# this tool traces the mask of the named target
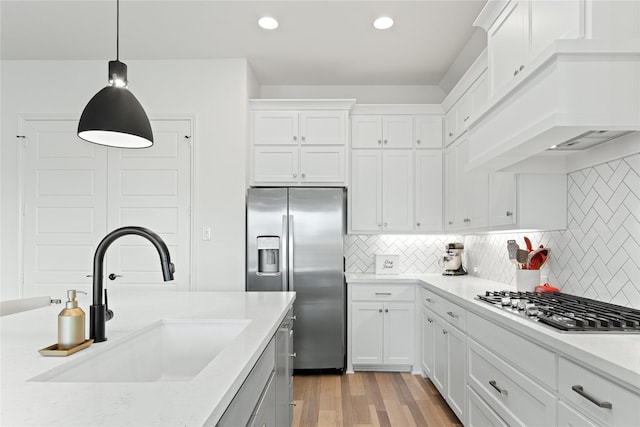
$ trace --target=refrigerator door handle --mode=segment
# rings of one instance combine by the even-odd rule
[[[288,286],[287,282],[288,278],[287,261],[287,254],[288,240],[287,215],[282,215],[282,235],[283,239],[281,244],[282,248],[282,255],[280,258],[280,268],[282,275],[282,291],[287,291]]]
[[[288,269],[289,291],[295,291],[294,282],[293,270],[294,264],[294,246],[293,248],[294,240],[293,223],[294,219],[293,215],[289,215],[288,240],[288,259],[289,257]]]

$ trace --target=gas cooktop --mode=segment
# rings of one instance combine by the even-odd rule
[[[640,333],[640,310],[558,292],[540,292],[487,291],[484,295],[478,295],[477,298],[485,302],[501,307],[507,311],[521,315],[565,332],[571,332]]]

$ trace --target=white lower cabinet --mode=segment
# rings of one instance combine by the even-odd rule
[[[558,427],[598,427],[598,425],[593,422],[570,407],[563,402],[561,400],[558,404]]]
[[[414,340],[415,308],[414,285],[407,286],[403,285],[367,285],[351,284],[349,290],[350,294],[348,308],[348,362],[347,371],[360,370],[410,370],[413,364],[414,356]]]
[[[493,411],[489,405],[485,402],[475,393],[471,387],[467,386],[467,397],[468,395],[467,404],[468,410],[467,425],[470,427],[508,427],[508,425]]]
[[[464,422],[466,399],[466,357],[467,353],[466,344],[465,325],[466,311],[460,307],[437,294],[423,288],[420,290],[422,305],[422,365],[423,375],[429,377],[434,385],[445,399],[458,418]]]
[[[608,426],[640,426],[640,395],[588,369],[560,356],[559,361],[558,389],[560,398],[576,408],[595,424],[600,424]]]

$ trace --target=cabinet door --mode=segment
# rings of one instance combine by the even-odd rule
[[[435,346],[435,335],[436,329],[434,319],[434,314],[423,307],[422,312],[422,366],[423,372],[427,377],[432,378],[433,376],[434,356]]]
[[[401,115],[382,116],[383,142],[384,148],[413,148],[413,124],[411,116]]]
[[[266,146],[254,146],[254,153],[253,171],[255,183],[268,183],[281,182],[294,183],[298,182],[298,147]]]
[[[454,141],[457,137],[457,107],[454,105],[447,113],[445,117],[445,140],[447,146]]]
[[[488,173],[480,172],[467,171],[466,168],[468,156],[468,140],[464,139],[459,145],[456,152],[456,175],[458,180],[455,197],[456,224],[462,224],[463,229],[487,227],[488,223],[489,184]]]
[[[453,146],[447,148],[444,155],[445,156],[444,167],[445,168],[444,175],[444,192],[445,214],[444,220],[445,230],[454,230],[460,226],[455,221],[455,210],[456,200],[455,196],[457,190],[456,186],[457,182],[456,169],[456,150]]]
[[[456,128],[460,134],[466,131],[469,121],[471,117],[473,106],[473,97],[470,88],[456,104],[457,112],[456,119],[457,121]]]
[[[382,147],[382,117],[378,115],[354,115],[351,119],[351,130],[352,136],[351,140],[352,148],[378,148]]]
[[[384,332],[383,363],[391,365],[412,365],[414,352],[413,348],[414,328],[415,321],[414,316],[414,303],[386,303],[384,306]]]
[[[352,150],[352,162],[350,194],[351,200],[351,228],[353,232],[362,231],[382,230],[382,152],[379,150]]]
[[[581,21],[583,2],[579,0],[565,0],[561,1],[530,1],[530,7],[531,43],[529,55],[530,60],[534,58],[538,55],[556,39],[574,39],[582,37]]]
[[[416,231],[442,231],[442,203],[443,199],[442,186],[442,150],[419,150],[415,152],[416,172],[416,191],[415,200],[416,210],[415,227]]]
[[[276,333],[276,365],[274,382],[275,392],[275,412],[276,426],[291,426],[292,420],[291,416],[290,393],[291,380],[290,369],[290,365],[292,365],[291,356],[292,350],[290,337],[291,327],[290,321],[283,321]],[[287,317],[291,317],[290,311]]]
[[[470,89],[471,105],[471,115],[473,116],[485,105],[488,100],[489,93],[488,88],[488,80],[487,71],[485,71],[474,83]]]
[[[346,113],[341,111],[304,111],[299,114],[300,138],[301,144],[336,145],[346,145]]]
[[[294,111],[253,111],[253,141],[254,145],[270,144],[287,145],[298,145],[298,112]]]
[[[445,397],[449,405],[460,420],[464,420],[466,396],[465,397],[466,387],[466,339],[465,335],[452,326],[446,326],[447,353],[447,357],[446,392]]]
[[[344,184],[345,178],[345,148],[342,146],[302,146],[300,149],[300,183],[321,183]]]
[[[414,117],[414,133],[415,147],[421,149],[435,148],[438,149],[442,148],[443,127],[442,117],[438,115],[422,115]]]
[[[494,94],[513,79],[525,64],[528,47],[528,0],[512,0],[503,11],[498,20],[488,31],[488,68],[490,75],[490,93]]]
[[[442,396],[446,396],[445,391],[447,368],[447,360],[448,356],[447,351],[447,341],[446,336],[447,332],[441,319],[434,317],[434,342],[433,365],[431,380]]]
[[[413,230],[413,183],[414,179],[413,172],[413,150],[384,150],[382,154],[383,158],[382,180],[383,210],[383,228],[387,231],[409,231]]]
[[[249,427],[269,427],[271,426],[276,427],[284,425],[282,424],[276,424],[276,417],[275,413],[276,401],[276,395],[274,375],[272,375],[254,413],[251,418],[248,424]]]
[[[489,174],[489,226],[495,226],[516,225],[516,193],[517,189],[516,182],[516,175],[512,173],[499,172]]]
[[[383,338],[384,320],[383,305],[379,303],[352,303],[351,307],[352,325],[352,361],[354,365],[379,365],[383,363]]]

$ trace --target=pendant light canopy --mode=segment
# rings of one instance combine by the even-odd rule
[[[140,103],[127,87],[127,65],[119,61],[119,0],[117,0],[117,53],[115,61],[109,61],[109,85],[98,92],[87,104],[81,116],[78,127],[78,135],[81,139],[97,144],[121,148],[145,148],[153,145],[153,136],[151,126],[147,115]]]

